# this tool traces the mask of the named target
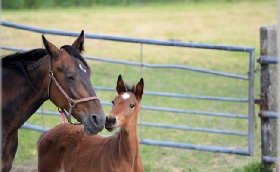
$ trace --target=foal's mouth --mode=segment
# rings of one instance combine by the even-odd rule
[[[112,126],[108,127],[110,126],[105,126],[106,129],[110,132],[111,132],[116,128]]]
[[[112,132],[116,127],[116,125],[109,122],[109,124],[106,120],[105,123],[105,128],[110,132]]]
[[[117,118],[115,117],[113,117],[109,115],[110,116],[106,116],[105,124],[105,128],[110,132],[114,130],[116,128],[117,124]]]

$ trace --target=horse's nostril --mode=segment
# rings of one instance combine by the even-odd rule
[[[92,121],[94,123],[97,125],[98,125],[98,123],[96,115],[91,115]]]

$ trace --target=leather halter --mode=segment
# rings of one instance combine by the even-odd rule
[[[54,81],[56,85],[62,93],[65,96],[69,103],[70,109],[69,107],[68,116],[67,114],[63,108],[59,108],[61,109],[61,112],[63,112],[69,123],[74,124],[71,121],[71,116],[72,110],[75,106],[78,102],[79,103],[96,99],[100,100],[99,99],[97,96],[87,97],[89,98],[84,98],[76,100],[72,98],[70,98],[58,82],[54,76],[52,70],[51,58],[50,56],[49,65],[49,78],[50,76],[48,87],[48,97],[50,100],[50,87],[52,79]]]

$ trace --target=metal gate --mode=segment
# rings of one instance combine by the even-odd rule
[[[142,110],[166,112],[180,114],[190,114],[198,116],[218,117],[221,118],[246,120],[248,125],[248,126],[245,132],[240,132],[221,129],[193,127],[181,125],[174,125],[150,122],[139,121],[138,126],[145,126],[178,130],[184,130],[196,132],[202,132],[247,137],[247,147],[245,150],[221,146],[214,146],[176,142],[152,139],[145,139],[140,135],[140,144],[169,147],[217,152],[253,156],[253,151],[254,115],[254,56],[255,48],[247,47],[216,45],[175,41],[154,40],[150,39],[142,39],[114,36],[101,35],[86,33],[84,38],[131,43],[134,44],[139,44],[139,62],[131,61],[118,60],[107,58],[88,56],[84,56],[87,60],[98,61],[104,63],[114,63],[124,65],[139,66],[141,74],[143,68],[160,69],[165,68],[177,70],[190,71],[234,79],[247,82],[248,88],[248,97],[243,98],[195,95],[165,92],[144,91],[144,95],[186,99],[190,99],[210,101],[223,101],[221,102],[243,103],[247,104],[248,113],[244,115],[229,113],[194,110],[143,105],[141,107]],[[170,47],[175,47],[195,49],[203,49],[232,52],[240,52],[248,54],[245,57],[248,62],[249,66],[245,66],[248,72],[246,75],[239,75],[231,73],[222,72],[215,70],[197,68],[189,66],[176,64],[152,64],[144,63],[143,56],[143,45],[150,45]],[[43,29],[19,24],[2,21],[2,26],[35,32],[43,34],[49,34],[65,36],[72,36],[76,37],[80,33]],[[23,128],[44,132],[49,129],[42,126],[25,123],[22,127]],[[114,88],[101,86],[93,86],[95,90],[100,90],[109,92],[114,91]],[[39,114],[59,116],[58,112],[39,110],[36,112]],[[1,46],[2,49],[16,51],[26,51],[26,49],[13,47]],[[110,101],[101,101],[102,105],[111,105]]]

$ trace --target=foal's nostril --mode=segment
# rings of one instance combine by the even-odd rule
[[[112,118],[111,121],[111,123],[115,123],[116,122],[116,118]]]
[[[106,122],[112,124],[114,124],[116,122],[116,118],[112,117],[106,117]]]

